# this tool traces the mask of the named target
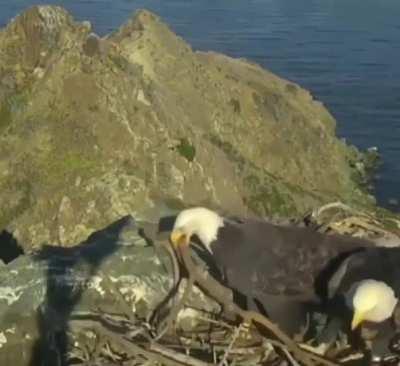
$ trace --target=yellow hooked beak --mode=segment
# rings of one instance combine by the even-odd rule
[[[170,236],[170,240],[172,244],[175,248],[177,248],[181,246],[188,246],[190,241],[190,240],[189,236],[179,229],[177,229],[173,231]]]
[[[355,313],[354,313],[351,325],[351,329],[354,330],[365,320],[365,315],[363,312],[355,311]]]

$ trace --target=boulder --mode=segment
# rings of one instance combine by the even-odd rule
[[[144,233],[143,227],[156,233],[159,228],[150,223],[138,223],[130,216],[126,216],[100,231],[94,233],[85,241],[71,248],[45,246],[33,255],[22,255],[7,265],[0,266],[0,365],[39,365],[43,361],[45,365],[55,365],[53,351],[61,354],[67,349],[69,326],[70,321],[82,314],[93,315],[97,312],[115,314],[131,319],[144,320],[148,319],[155,309],[162,301],[172,287],[173,283],[171,260],[166,251]],[[188,302],[207,311],[218,311],[218,306],[207,298],[196,288]],[[187,327],[196,326],[195,312],[183,311],[178,318]]]

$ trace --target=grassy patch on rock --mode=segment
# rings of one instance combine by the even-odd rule
[[[313,202],[321,202],[324,200],[317,195],[302,189],[299,186],[291,185],[274,176],[262,168],[258,167],[248,160],[229,142],[223,141],[216,135],[209,135],[208,138],[211,143],[219,148],[226,154],[227,158],[237,165],[243,176],[243,183],[245,190],[243,200],[246,206],[250,208],[255,213],[262,216],[268,215],[289,216],[299,212],[302,205],[300,201],[306,203],[307,199]]]
[[[18,197],[14,198],[11,194],[10,199],[7,205],[2,206],[0,209],[0,232],[15,218],[22,214],[25,210],[29,208],[30,204],[31,191],[31,187],[30,183],[26,181],[20,182],[15,182],[7,181],[2,184],[1,188],[3,192],[12,191],[14,188],[14,186],[18,186]]]
[[[16,94],[5,98],[0,102],[0,132],[5,130],[9,126],[11,125],[14,114],[19,112],[23,109],[27,102],[27,97],[25,93],[20,94]]]
[[[8,127],[11,123],[12,118],[9,103],[8,105],[7,99],[0,104],[0,131],[2,131]]]
[[[55,185],[64,184],[76,179],[79,175],[82,178],[94,176],[98,171],[101,163],[89,156],[81,155],[77,153],[66,153],[68,154],[57,156],[53,155],[47,159],[43,159],[37,163],[40,166],[41,172],[40,176],[46,184]]]
[[[196,155],[196,150],[194,146],[190,142],[187,138],[180,138],[179,143],[176,147],[177,150],[180,155],[190,162],[192,162],[194,159]]]

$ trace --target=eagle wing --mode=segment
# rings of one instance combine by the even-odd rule
[[[356,252],[347,258],[332,277],[329,282],[329,294],[331,298],[336,294],[341,294],[347,291],[355,283],[367,279],[372,279],[385,282],[393,289],[398,298],[400,295],[400,248],[394,248],[377,247],[366,249],[360,252]]]
[[[307,228],[278,226],[261,221],[248,220],[240,223],[227,222],[219,231],[217,240],[212,245],[213,255],[218,265],[225,274],[228,284],[245,294],[251,295],[255,297],[259,294],[294,296],[307,296],[315,293],[315,281],[326,266],[341,253],[353,251],[363,246],[371,246],[370,242],[349,237],[325,235]]]

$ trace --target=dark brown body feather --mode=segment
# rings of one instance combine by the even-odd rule
[[[261,303],[269,316],[280,324],[287,331],[293,333],[304,322],[307,304],[316,302],[326,291],[326,280],[337,268],[345,257],[363,248],[374,246],[371,242],[364,240],[345,236],[325,235],[307,228],[277,226],[262,221],[251,220],[240,223],[225,221],[225,225],[218,230],[218,239],[211,244],[214,259],[228,286],[246,297],[251,302],[257,302]]]
[[[367,279],[372,279],[384,282],[394,290],[396,297],[400,298],[400,247],[391,248],[379,247],[374,247],[361,251],[350,256],[343,262],[342,266],[345,266],[345,272],[341,279],[339,284],[335,287],[330,289],[331,292],[335,292],[339,295],[349,290],[354,283]]]
[[[400,298],[400,247],[392,248],[376,247],[367,249],[349,256],[340,266],[344,267],[343,274],[335,284],[329,284],[329,290],[332,304],[340,304],[336,310],[332,305],[333,316],[337,313],[341,315],[347,311],[344,299],[345,293],[351,288],[353,284],[367,279],[371,279],[384,282],[392,288],[397,298]],[[371,350],[374,355],[381,357],[391,352],[390,345],[390,341],[395,337],[400,325],[400,308],[398,304],[391,318],[381,323],[365,323],[361,329],[361,335],[364,340],[369,340],[371,344]],[[349,329],[351,317],[347,317],[347,323],[343,325]]]
[[[307,228],[291,227],[273,225],[266,222],[253,220],[240,223],[225,222],[225,226],[219,229],[218,239],[211,244],[213,256],[217,264],[236,277],[245,281],[251,279],[251,291],[255,294],[259,292],[276,295],[286,295],[290,296],[297,295],[314,294],[315,282],[324,270],[328,272],[331,261],[341,256],[345,257],[366,247],[371,247],[375,245],[369,241],[352,237],[333,235],[325,235]]]

